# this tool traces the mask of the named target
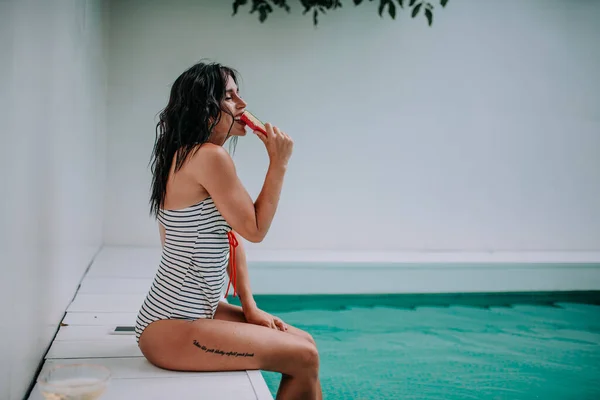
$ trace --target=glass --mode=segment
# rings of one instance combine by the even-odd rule
[[[57,365],[49,368],[41,374],[37,381],[40,390],[45,399],[50,400],[94,400],[99,398],[105,391],[109,381],[111,374],[109,369],[100,365],[84,364],[72,364],[68,365]]]

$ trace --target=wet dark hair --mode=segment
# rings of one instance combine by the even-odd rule
[[[171,89],[168,104],[159,114],[159,121],[156,126],[156,137],[151,160],[152,179],[150,203],[150,214],[156,216],[164,203],[167,183],[173,159],[177,153],[175,171],[179,170],[190,155],[199,149],[200,145],[208,141],[214,128],[220,120],[222,112],[229,112],[221,108],[221,104],[226,94],[226,85],[229,76],[238,84],[238,73],[233,69],[214,62],[199,62],[182,73],[174,82]],[[234,147],[238,138],[234,136],[231,141]]]

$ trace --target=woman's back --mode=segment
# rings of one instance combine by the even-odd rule
[[[200,318],[211,318],[218,306],[226,276],[230,250],[229,232],[231,228],[216,208],[214,201],[209,197],[196,204],[182,209],[172,210],[161,209],[157,217],[164,230],[164,242],[160,264],[152,285],[139,311],[136,326],[136,334],[137,340],[145,327],[153,321],[170,318],[194,320]]]

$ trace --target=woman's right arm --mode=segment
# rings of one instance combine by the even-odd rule
[[[198,172],[198,181],[208,192],[216,206],[227,222],[234,230],[247,240],[255,243],[263,240],[268,232],[277,209],[289,158],[292,152],[293,143],[289,136],[267,123],[267,135],[256,134],[264,143],[270,158],[269,166],[262,189],[254,203],[239,179],[237,175],[234,163],[229,154],[222,146],[210,145],[203,145],[194,159],[195,163],[194,170]]]

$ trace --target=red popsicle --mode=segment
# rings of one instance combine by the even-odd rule
[[[264,124],[255,116],[250,112],[247,110],[241,115],[240,119],[249,127],[254,131],[258,131],[265,135],[267,134],[267,132]]]

